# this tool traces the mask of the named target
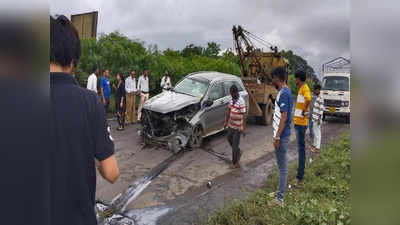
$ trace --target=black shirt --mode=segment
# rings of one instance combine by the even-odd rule
[[[107,126],[104,108],[98,95],[94,92],[80,87],[76,81],[71,75],[62,73],[51,73],[50,78],[50,101],[54,140],[56,145],[51,154],[51,214],[52,224],[79,225],[93,225],[97,224],[94,209],[95,199],[96,183],[95,158],[101,161],[111,156],[114,152],[114,145],[111,137],[107,130]]]
[[[118,88],[117,86],[116,95],[116,100],[117,98],[116,104],[120,104],[121,100],[121,98],[124,98],[123,103],[125,106],[126,102],[126,96],[125,85],[123,81],[119,86]]]
[[[9,225],[54,225],[50,220],[51,205],[50,198],[51,179],[50,174],[51,169],[50,164],[51,136],[49,119],[50,115],[48,85],[35,84],[31,81],[13,81],[6,79],[0,77],[0,91],[2,99],[0,102],[0,150],[2,158],[0,165],[1,176],[0,185],[0,213],[1,217],[0,224]]]

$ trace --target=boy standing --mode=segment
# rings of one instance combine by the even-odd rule
[[[320,94],[321,87],[318,83],[316,86],[315,84],[314,90],[313,92],[316,98],[315,102],[314,103],[312,112],[313,130],[313,134],[312,147],[312,152],[317,152],[320,150],[321,136],[321,128],[323,112],[323,100],[321,95]]]
[[[298,169],[296,179],[296,184],[302,183],[304,176],[305,164],[306,160],[305,141],[305,135],[308,124],[308,119],[309,107],[311,100],[311,95],[310,90],[307,84],[305,83],[306,79],[306,73],[303,71],[299,71],[295,73],[296,84],[299,88],[297,98],[294,116],[294,126],[296,134],[296,138],[298,151]]]
[[[287,165],[287,159],[286,155],[287,153],[290,140],[290,125],[292,121],[292,117],[291,110],[292,112],[293,102],[292,97],[290,89],[286,86],[286,70],[282,67],[278,67],[272,72],[273,82],[279,91],[275,103],[275,110],[273,118],[273,143],[279,171],[279,185],[276,198],[274,199],[273,204],[281,206],[283,204],[283,200],[286,189],[288,172]]]
[[[228,107],[228,111],[225,118],[224,128],[228,127],[228,141],[232,149],[232,162],[231,169],[239,168],[239,163],[241,156],[241,151],[239,147],[240,141],[240,136],[242,133],[245,137],[246,115],[246,104],[243,98],[239,95],[239,91],[236,85],[231,85],[230,92],[232,99]]]

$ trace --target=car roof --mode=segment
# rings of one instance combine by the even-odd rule
[[[219,80],[223,80],[230,79],[230,80],[234,79],[238,79],[240,78],[234,75],[224,73],[213,71],[199,71],[201,72],[197,72],[189,74],[187,77],[198,79],[207,80],[211,82],[214,82]]]

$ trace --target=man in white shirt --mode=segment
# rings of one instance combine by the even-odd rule
[[[168,74],[168,71],[165,71],[165,73],[161,80],[161,84],[160,85],[163,90],[168,90],[172,88],[172,86],[170,78]]]
[[[93,91],[97,93],[97,76],[99,72],[99,70],[97,66],[94,66],[92,70],[92,74],[88,77],[87,88],[88,89]]]
[[[142,75],[139,77],[138,84],[137,88],[139,93],[140,99],[138,110],[138,116],[137,120],[140,121],[141,117],[141,113],[143,105],[148,99],[149,97],[149,80],[148,73],[147,69],[145,69]]]
[[[127,104],[126,113],[126,124],[135,123],[136,123],[136,96],[137,90],[136,85],[135,70],[131,71],[130,76],[126,78],[125,82],[126,100],[126,106]]]

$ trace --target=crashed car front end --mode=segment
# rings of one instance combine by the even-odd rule
[[[141,134],[146,144],[152,144],[168,146],[168,149],[175,153],[179,152],[181,150],[187,146],[190,140],[193,130],[194,121],[191,120],[200,109],[200,102],[199,102],[184,107],[178,110],[173,111],[164,113],[155,111],[148,109],[143,108],[142,113],[142,119],[141,121],[142,125]]]

